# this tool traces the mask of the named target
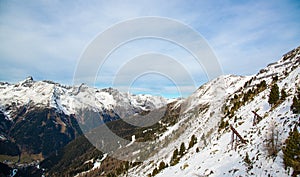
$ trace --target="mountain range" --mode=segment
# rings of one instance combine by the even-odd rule
[[[295,156],[291,165],[285,160],[287,155],[287,143],[293,129],[300,131],[299,103],[300,99],[300,75],[300,46],[282,56],[277,62],[270,64],[256,74],[249,76],[223,75],[201,86],[189,97],[181,99],[166,99],[162,97],[147,95],[135,95],[120,92],[114,88],[100,89],[92,88],[84,84],[77,86],[66,86],[50,81],[35,81],[30,77],[16,84],[0,82],[0,157],[2,169],[1,175],[7,176],[16,169],[16,176],[167,176],[295,176],[300,173],[300,158]],[[131,147],[136,142],[148,142],[149,148],[144,151],[130,152],[129,156],[135,156],[135,160],[123,160],[112,156],[107,152],[102,152],[90,143],[89,131],[103,130],[105,126],[126,141],[114,150],[119,151]],[[156,112],[162,112],[160,120],[148,126],[136,126],[129,124],[126,120],[152,119]],[[296,146],[300,148],[300,140]],[[107,139],[108,144],[113,140]]]

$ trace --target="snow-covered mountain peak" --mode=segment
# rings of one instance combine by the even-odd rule
[[[33,77],[31,76],[30,76],[26,77],[26,79],[22,82],[30,82],[34,81]]]
[[[113,88],[101,89],[92,88],[82,84],[78,86],[66,86],[50,81],[34,81],[31,76],[26,79],[16,84],[1,83],[0,92],[0,103],[2,108],[8,107],[13,104],[17,105],[15,108],[30,104],[43,107],[51,107],[64,112],[66,114],[74,114],[78,112],[78,110],[87,108],[96,111],[121,109],[129,114],[133,114],[145,110],[151,110],[166,105],[168,101],[167,99],[160,97],[145,95],[132,95],[128,93],[123,93]]]
[[[244,77],[246,76],[226,75],[222,75],[205,84],[200,87],[190,96],[186,99],[186,103],[187,111],[193,109],[200,104],[205,104],[216,103],[222,104],[227,96],[233,93],[242,86],[244,85],[244,83],[252,76]]]
[[[20,82],[19,81],[19,85],[24,87],[28,87],[32,86],[32,84],[36,81],[34,81],[32,76],[28,76],[27,78],[26,76],[26,79]]]

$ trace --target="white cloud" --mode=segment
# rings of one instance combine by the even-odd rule
[[[84,49],[95,36],[117,22],[141,16],[160,16],[172,18],[184,22],[197,30],[211,45],[219,59],[226,74],[253,74],[270,62],[278,59],[282,54],[300,44],[300,15],[299,1],[277,1],[267,2],[261,1],[237,2],[223,1],[219,2],[203,1],[184,1],[178,0],[169,2],[155,1],[72,1],[0,1],[0,58],[1,62],[0,73],[2,81],[14,81],[21,80],[30,74],[39,79],[49,79],[70,84],[79,58]],[[109,81],[115,70],[132,57],[147,52],[156,51],[173,56],[186,67],[199,85],[206,81],[203,77],[204,71],[188,53],[173,45],[151,41],[147,43],[146,41],[125,47],[111,56],[111,60],[107,64],[105,69],[104,82]],[[166,83],[165,88],[170,88]],[[149,45],[140,45],[144,43]]]

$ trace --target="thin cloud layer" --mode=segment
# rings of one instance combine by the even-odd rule
[[[1,62],[0,69],[0,81],[16,82],[22,80],[29,75],[33,75],[36,80],[53,80],[67,84],[72,84],[73,74],[81,54],[89,43],[101,32],[118,22],[143,16],[158,16],[172,18],[191,26],[205,38],[217,56],[225,74],[236,74],[240,75],[253,74],[270,62],[276,61],[284,53],[300,44],[300,1],[251,1],[247,2],[217,1],[212,2],[204,1],[122,1],[27,1],[0,1],[0,58]],[[177,46],[155,41],[142,41],[124,47],[111,56],[103,71],[108,71],[102,75],[103,81],[98,82],[96,86],[101,87],[107,87],[113,76],[112,70],[117,69],[125,62],[141,52],[157,51],[176,56],[179,62],[183,63],[195,80],[197,87],[207,81],[204,70],[195,65],[193,58]],[[156,88],[151,89],[152,81],[143,80],[131,90],[142,90],[146,93],[157,92]],[[176,95],[176,87],[162,79],[159,85],[172,95]],[[192,91],[186,86],[186,95]]]

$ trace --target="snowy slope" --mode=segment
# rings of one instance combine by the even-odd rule
[[[294,115],[289,111],[289,107],[291,104],[293,93],[287,98],[288,99],[275,109],[271,110],[267,102],[263,97],[267,97],[269,90],[267,90],[255,98],[255,100],[243,107],[238,111],[237,116],[242,118],[235,124],[232,119],[230,122],[245,139],[249,141],[246,145],[242,146],[236,150],[232,149],[231,144],[231,132],[228,130],[221,134],[216,134],[209,146],[201,149],[199,153],[195,153],[193,148],[176,166],[168,168],[157,176],[203,176],[211,174],[211,176],[269,176],[290,176],[283,167],[282,154],[281,150],[275,159],[268,157],[264,143],[270,128],[274,122],[279,133],[279,142],[283,143],[287,136],[291,125],[293,125],[299,121],[299,116]],[[253,115],[250,110],[258,110],[259,115],[268,115],[256,126],[252,126]],[[247,167],[243,159],[245,158],[246,152],[249,154],[249,158],[253,160],[253,169],[247,172]],[[292,74],[299,73],[300,69],[298,67]],[[183,169],[184,166],[189,166]],[[300,82],[298,78],[297,82]],[[281,81],[285,82],[286,80]]]
[[[226,76],[222,76],[202,86],[189,97],[183,101],[179,101],[178,104],[182,106],[180,118],[180,121],[171,127],[167,127],[168,130],[163,134],[159,136],[160,138],[161,144],[165,144],[166,139],[172,139],[172,141],[165,147],[160,150],[155,156],[144,162],[142,166],[133,169],[129,176],[145,176],[152,171],[156,164],[162,161],[169,163],[173,152],[175,148],[179,149],[180,144],[184,142],[187,148],[191,135],[195,135],[199,140],[201,136],[205,136],[208,142],[212,138],[212,134],[217,127],[219,122],[221,118],[220,116],[222,113],[222,106],[225,102],[225,98],[238,89],[235,84],[239,85],[243,85],[250,77],[245,77],[229,75]],[[199,147],[205,146],[202,142]],[[190,155],[188,153],[186,158]]]
[[[252,176],[291,176],[292,170],[284,170],[281,149],[275,157],[270,157],[266,149],[266,142],[273,126],[278,135],[279,148],[287,137],[291,127],[292,127],[300,121],[299,115],[295,115],[290,111],[290,107],[297,88],[300,84],[300,47],[299,47],[285,55],[277,62],[269,65],[257,74],[249,77],[229,76],[222,76],[202,86],[193,94],[185,100],[178,101],[177,105],[184,108],[181,112],[180,119],[175,125],[168,127],[166,132],[161,135],[159,139],[163,145],[166,139],[172,140],[155,155],[141,165],[129,170],[128,176],[146,176],[152,173],[153,169],[158,168],[159,163],[163,161],[167,164],[170,164],[171,157],[175,148],[179,149],[180,143],[184,143],[187,148],[192,135],[196,136],[198,140],[195,146],[187,150],[185,155],[181,158],[178,164],[166,168],[156,175],[160,177],[174,176]],[[254,96],[253,100],[248,101],[237,110],[234,114],[235,118],[231,118],[224,114],[223,107],[230,106],[230,100],[237,94],[245,94],[248,90],[256,88],[256,85],[264,80],[267,84],[267,88]],[[268,103],[271,86],[274,82],[278,85],[280,90],[283,89],[287,92],[287,98],[277,106],[272,108]],[[231,143],[232,133],[229,127],[218,131],[219,124],[222,119],[228,121],[241,135],[247,141],[246,145],[238,141],[237,148],[233,147]],[[250,111],[255,111],[263,118],[257,125],[253,125],[254,114]],[[244,161],[247,152],[251,161],[251,169]],[[273,81],[275,76],[279,77],[277,81]],[[200,152],[195,152],[197,147]]]

